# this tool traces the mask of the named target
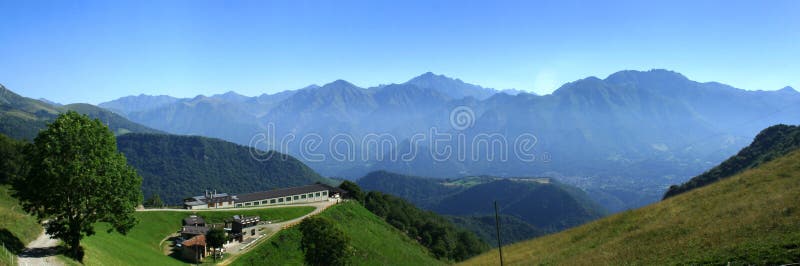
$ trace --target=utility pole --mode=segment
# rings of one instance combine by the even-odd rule
[[[497,236],[499,253],[500,261],[500,265],[502,266],[504,265],[502,247],[502,243],[500,233],[500,224],[498,210],[497,203],[498,202],[494,201],[495,214],[496,226],[496,232]]]

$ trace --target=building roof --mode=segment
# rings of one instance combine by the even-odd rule
[[[206,239],[205,235],[197,235],[183,242],[182,245],[186,247],[195,246],[206,246]]]
[[[194,215],[190,215],[190,216],[183,219],[183,225],[197,225],[199,224],[204,225],[205,223],[204,219],[201,217]]]
[[[205,235],[209,230],[209,228],[204,226],[183,226],[181,230],[181,234],[201,235]]]
[[[183,205],[192,206],[196,206],[208,204],[202,201],[187,201],[183,203],[185,204]]]
[[[235,200],[235,196],[232,196],[226,193],[213,193],[209,194],[191,197],[184,200],[184,205],[189,206],[194,206],[203,205],[211,203],[228,202]]]
[[[225,196],[221,196],[221,194],[220,194],[208,199],[204,199],[207,201],[205,202],[211,203],[226,202],[233,201],[234,199],[234,197],[226,195]]]
[[[330,190],[332,187],[322,184],[313,184],[304,186],[272,190],[238,195],[236,202],[246,202],[262,200],[266,199],[283,197],[321,191]]]

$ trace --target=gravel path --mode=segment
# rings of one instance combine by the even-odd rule
[[[23,266],[53,265],[63,265],[63,263],[54,256],[57,255],[57,248],[59,244],[59,240],[51,238],[42,231],[42,234],[26,246],[26,249],[21,252],[18,257],[18,265]]]

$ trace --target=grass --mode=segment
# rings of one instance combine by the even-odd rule
[[[332,219],[338,227],[350,237],[355,252],[351,262],[356,265],[440,265],[444,263],[433,258],[425,248],[376,216],[357,203],[348,202],[330,207],[319,215]],[[304,256],[300,248],[300,240],[303,236],[297,228],[293,227],[278,233],[271,238],[240,257],[231,264],[236,265],[263,265],[266,261],[271,265],[304,265]]]
[[[109,225],[101,223],[96,225],[97,234],[83,239],[82,244],[86,253],[84,260],[85,265],[185,265],[186,263],[166,255],[162,251],[162,241],[169,235],[177,232],[180,228],[182,219],[186,217],[190,212],[156,211],[152,212],[137,212],[136,217],[141,221],[125,236],[118,233],[106,233]],[[250,216],[257,215],[266,220],[287,220],[299,217],[312,211],[314,207],[284,207],[280,208],[241,210],[219,211],[197,211],[197,215],[205,218],[208,223],[221,222],[225,219],[237,214]]]
[[[800,261],[800,162],[800,150],[788,155],[724,180],[639,209],[621,213],[566,231],[504,247],[504,260],[507,264],[614,265],[628,264],[643,265],[706,264],[782,264]],[[464,262],[467,265],[495,265],[499,263],[498,253],[496,249]]]
[[[13,257],[24,248],[25,245],[36,238],[43,230],[34,217],[30,216],[22,209],[17,200],[10,195],[10,187],[3,184],[0,188],[0,240],[3,244],[0,247],[0,265],[10,265]]]

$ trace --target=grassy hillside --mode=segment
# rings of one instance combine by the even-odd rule
[[[481,216],[445,216],[446,218],[459,227],[463,228],[475,233],[478,238],[493,247],[497,247],[496,224],[495,216],[491,215],[485,215]],[[501,241],[506,245],[544,235],[544,231],[516,217],[507,215],[499,215],[501,226]]]
[[[695,177],[683,184],[671,186],[665,194],[664,198],[668,198],[690,190],[710,184],[717,181],[731,176],[747,169],[752,168],[800,148],[800,126],[776,125],[761,131],[755,138],[752,143],[719,165],[700,175]]]
[[[563,232],[504,247],[504,260],[510,264],[616,265],[625,264],[656,265],[691,264],[726,264],[731,261],[740,264],[780,264],[800,261],[800,205],[800,151],[796,151],[731,177],[640,209],[624,212]],[[498,261],[497,249],[464,262],[468,265],[496,265]]]
[[[85,265],[185,265],[186,263],[166,255],[162,251],[162,241],[169,235],[178,231],[181,225],[181,220],[192,212],[157,211],[155,212],[137,212],[136,216],[140,221],[126,236],[116,233],[107,234],[108,224],[98,224],[96,228],[97,233],[92,236],[85,238],[82,244],[86,252],[84,260]],[[281,221],[296,218],[312,211],[314,207],[285,207],[266,209],[219,211],[198,211],[197,215],[206,218],[208,223],[220,222],[225,218],[238,214],[251,216],[256,214],[266,220],[274,220]]]
[[[27,243],[35,239],[43,230],[41,226],[37,223],[36,219],[23,211],[17,200],[10,195],[10,188],[4,185],[0,187],[0,241],[5,249],[0,246],[0,265],[9,265],[12,259],[8,256],[9,252],[15,254],[21,251]]]
[[[502,178],[486,176],[478,176],[447,180],[410,176],[380,171],[368,174],[356,182],[365,189],[379,191],[401,197],[422,208],[428,209],[441,214],[466,217],[477,216],[494,215],[493,201],[497,201],[502,214],[515,217],[529,224],[530,230],[521,230],[532,234],[524,235],[530,237],[536,236],[533,231],[555,232],[593,220],[605,215],[605,210],[594,202],[582,190],[555,181],[548,178]],[[467,226],[479,235],[483,234],[483,230],[475,231],[476,226]],[[469,222],[462,221],[462,225]]]
[[[271,152],[263,157],[255,158],[248,147],[220,140],[196,136],[185,136],[154,134],[127,134],[117,137],[117,147],[126,157],[129,164],[133,166],[143,178],[142,190],[146,199],[158,193],[163,201],[174,206],[180,204],[184,198],[203,194],[205,190],[216,190],[221,193],[245,193],[287,187],[305,185],[317,182],[328,182],[311,169],[293,157],[275,152]]]
[[[401,197],[413,203],[419,207],[428,209],[434,206],[445,197],[459,192],[464,190],[464,186],[446,186],[442,184],[442,180],[430,178],[411,176],[382,171],[374,171],[357,180],[358,185],[362,188],[369,191],[379,191]]]
[[[355,265],[440,265],[444,263],[433,258],[426,249],[357,203],[343,203],[330,208],[320,214],[335,221],[337,226],[348,235],[355,250],[354,257],[352,261]],[[296,227],[281,232],[272,237],[269,241],[258,246],[252,251],[242,256],[232,263],[235,265],[262,265],[267,262],[272,265],[303,265],[303,254],[300,248],[300,240],[302,235]]]
[[[445,198],[432,209],[436,212],[449,215],[485,215],[494,213],[493,200],[497,201],[500,213],[517,217],[534,226],[550,232],[558,231],[590,221],[603,216],[605,211],[585,196],[582,191],[553,183],[543,183],[531,181],[518,181],[504,179],[473,186],[455,195]]]

